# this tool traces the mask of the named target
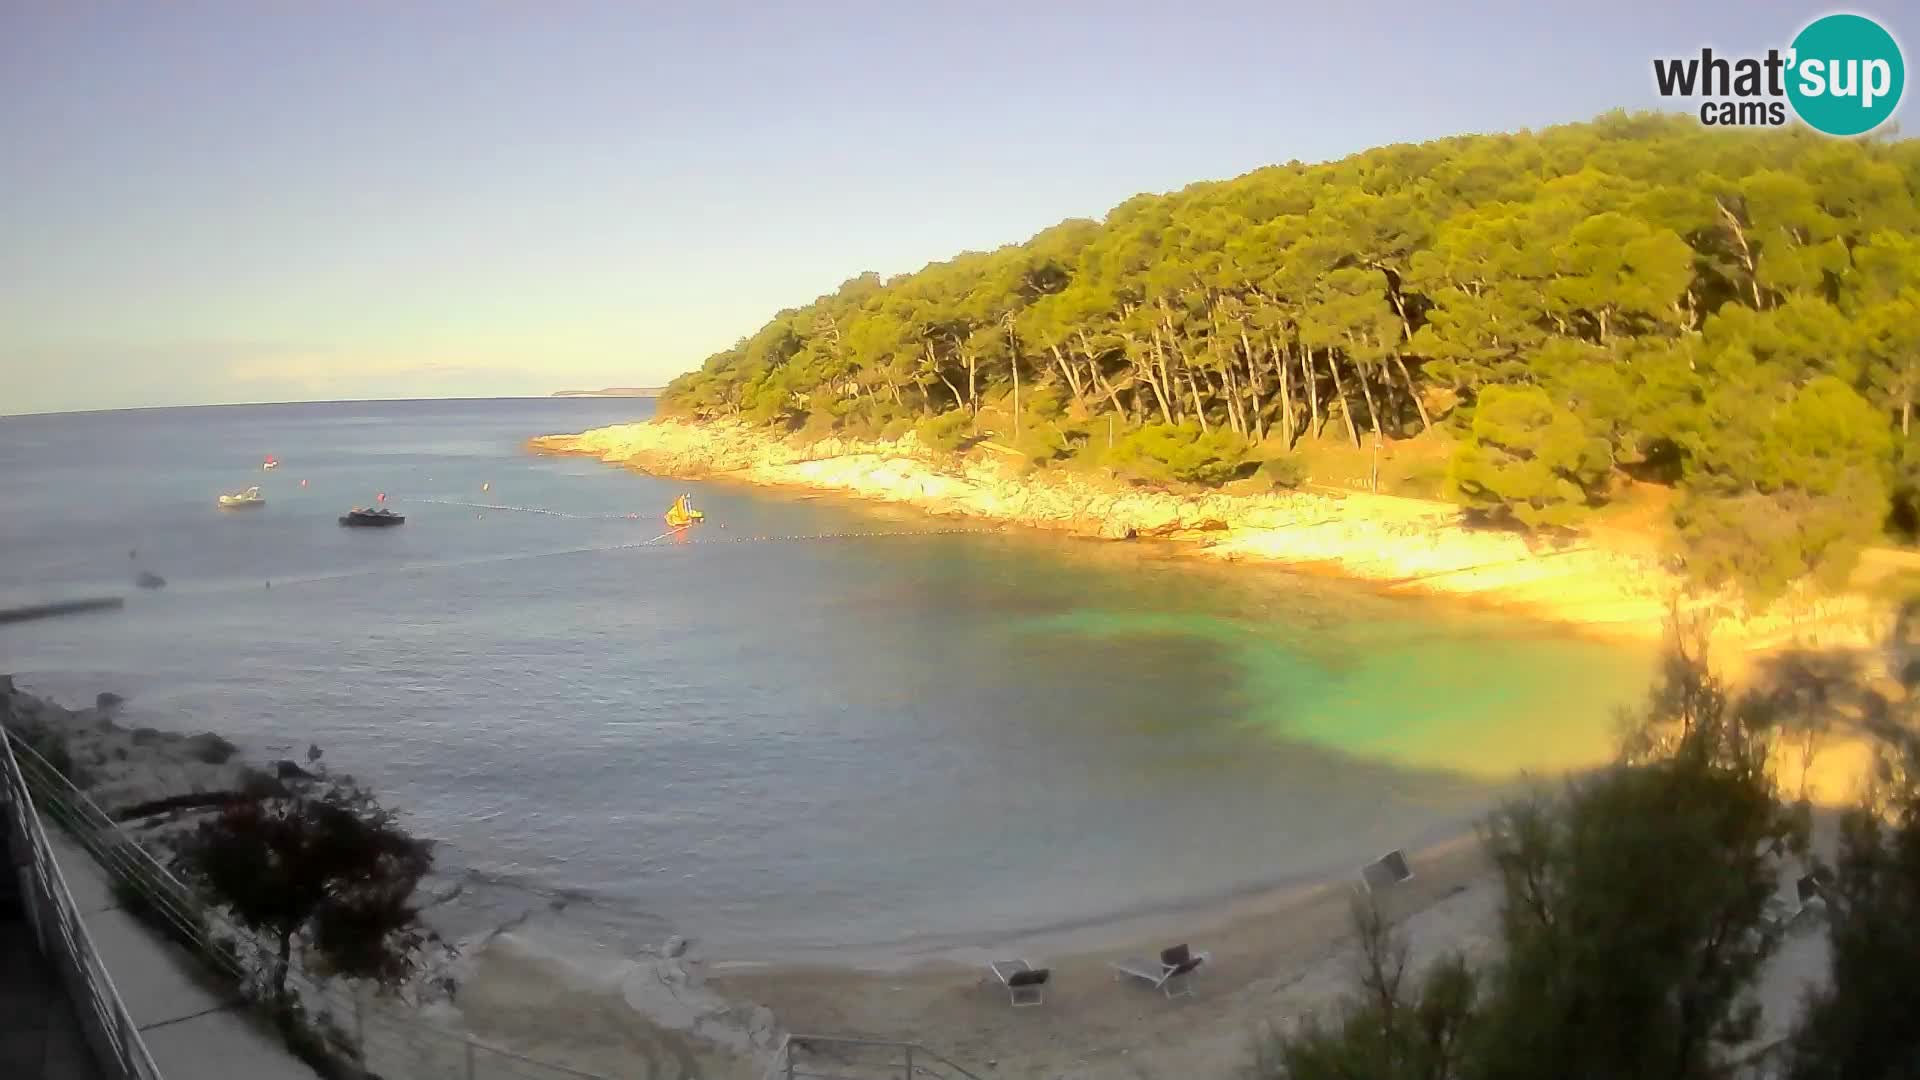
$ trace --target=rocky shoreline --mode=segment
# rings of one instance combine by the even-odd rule
[[[1384,588],[1463,598],[1594,632],[1654,640],[1665,633],[1676,610],[1712,613],[1715,638],[1743,652],[1784,646],[1859,647],[1879,639],[1886,616],[1860,596],[1792,596],[1763,612],[1750,612],[1726,596],[1703,596],[1645,550],[1588,539],[1553,544],[1508,531],[1472,526],[1449,504],[1381,495],[1295,490],[1256,494],[1188,494],[1126,486],[1062,472],[1026,470],[1011,453],[986,444],[963,456],[939,453],[920,445],[912,433],[894,441],[824,440],[806,444],[740,423],[657,420],[533,438],[528,445],[536,453],[579,455],[669,478],[726,480],[827,492],[914,507],[935,515],[965,517],[1112,541],[1153,537],[1185,542],[1196,556],[1229,561],[1257,560],[1369,582]]]
[[[754,1003],[725,999],[705,987],[704,968],[678,936],[626,956],[599,949],[588,979],[553,957],[556,936],[573,952],[581,947],[563,928],[565,901],[528,895],[524,909],[497,925],[473,928],[471,915],[445,911],[476,887],[460,869],[443,867],[422,882],[416,897],[429,938],[418,954],[416,975],[395,995],[376,994],[329,982],[301,998],[311,1014],[368,1026],[367,1052],[378,1073],[394,1080],[459,1066],[462,1034],[561,1064],[619,1075],[638,1066],[666,1080],[741,1072],[770,1053],[779,1036],[772,1013]],[[11,676],[0,675],[0,725],[100,807],[124,832],[166,863],[178,836],[229,802],[317,778],[290,758],[250,760],[235,744],[213,732],[186,734],[120,724],[121,698],[100,693],[92,707],[71,709],[18,687]],[[586,1020],[621,1033],[591,1046],[550,1037]],[[527,1016],[543,1007],[547,1027],[527,1024]],[[555,991],[570,983],[586,986],[578,994]]]

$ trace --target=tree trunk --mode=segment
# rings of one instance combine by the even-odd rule
[[[1311,418],[1310,431],[1317,439],[1323,428],[1322,414],[1320,409],[1317,388],[1317,375],[1312,366],[1312,347],[1303,345],[1301,366],[1309,395]]]
[[[1153,356],[1147,359],[1144,365],[1147,369],[1149,384],[1154,391],[1166,423],[1170,425],[1176,424],[1177,400],[1174,387],[1167,379],[1164,358],[1157,329],[1152,334]]]
[[[1410,340],[1413,334],[1409,319],[1407,315],[1403,296],[1396,284],[1389,288],[1390,298],[1403,327],[1404,340]],[[1396,275],[1392,280],[1396,283],[1399,279]]]
[[[1423,432],[1431,430],[1431,421],[1408,370],[1399,354],[1396,352],[1392,354],[1393,361],[1399,369],[1407,388],[1409,395],[1415,406],[1422,425]]]
[[[1296,432],[1290,386],[1289,353],[1281,348],[1277,340],[1269,335],[1270,354],[1279,380],[1279,392],[1283,442],[1288,450],[1292,450]]]
[[[1743,264],[1749,275],[1751,293],[1756,310],[1764,310],[1757,274],[1756,262],[1742,226],[1737,218],[1725,205],[1716,200],[1716,204],[1722,216],[1731,230],[1739,247]]]
[[[1263,416],[1265,405],[1259,398],[1260,390],[1255,353],[1243,325],[1239,331],[1247,369],[1248,381],[1247,393],[1251,414],[1253,437],[1256,441],[1263,441],[1265,437],[1264,420]]]
[[[1244,438],[1249,433],[1239,394],[1238,380],[1234,376],[1233,369],[1230,364],[1223,368],[1222,375],[1223,388],[1222,392],[1227,401],[1230,429]]]
[[[1378,415],[1370,388],[1370,382],[1366,369],[1355,368],[1367,404],[1372,432],[1372,452],[1370,456],[1369,477],[1369,491],[1378,494],[1378,463],[1382,442],[1382,436]]]
[[[978,411],[977,388],[977,359],[974,354],[962,349],[961,354],[967,373],[967,400],[970,411],[977,417]]]
[[[1009,339],[1010,349],[1009,360],[1013,383],[1013,406],[1015,439],[1017,444],[1021,434],[1020,381],[1018,367],[1018,355],[1017,350],[1012,349],[1012,339],[1010,335]]]
[[[1325,358],[1331,373],[1341,408],[1344,425],[1354,446],[1358,448],[1362,445],[1353,419],[1351,406],[1331,346],[1325,351]]]
[[[1107,380],[1096,364],[1090,364],[1091,384],[1101,392],[1103,401],[1111,401],[1115,409],[1124,409],[1124,404],[1119,397],[1119,389]],[[1100,403],[1092,402],[1089,408]]]
[[[1283,442],[1288,450],[1292,449],[1295,439],[1295,424],[1293,404],[1289,387],[1290,379],[1284,356],[1276,355],[1279,377],[1279,394],[1281,405],[1282,429]]]
[[[1081,384],[1073,368],[1067,361],[1060,348],[1056,345],[1049,345],[1051,353],[1066,379],[1075,402],[1084,405],[1084,397]]]
[[[1190,370],[1183,373],[1186,377],[1186,383],[1193,401],[1199,423],[1204,433],[1210,432],[1210,425],[1206,416],[1203,402],[1197,387],[1197,383]]]
[[[1356,376],[1360,384],[1369,414],[1370,425],[1376,448],[1381,440],[1381,431],[1378,414],[1374,397],[1371,392],[1369,373],[1368,369],[1356,363]]]

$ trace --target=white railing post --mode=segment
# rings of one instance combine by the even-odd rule
[[[349,984],[353,1000],[355,1052],[361,1063],[361,1071],[364,1075],[369,1069],[366,1052],[364,1006],[364,997],[358,984]]]
[[[0,728],[0,821],[0,826],[18,835],[25,849],[19,871],[27,915],[39,950],[60,977],[60,991],[69,997],[97,1060],[118,1080],[160,1080],[159,1072],[94,946],[39,819],[24,773],[14,752],[14,736]]]

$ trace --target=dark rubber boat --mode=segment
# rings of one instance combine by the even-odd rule
[[[373,527],[398,526],[406,521],[404,516],[385,509],[368,509],[356,507],[346,514],[339,517],[340,526]]]

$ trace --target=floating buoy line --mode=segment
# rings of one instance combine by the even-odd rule
[[[820,541],[842,539],[859,539],[1003,533],[1005,527],[974,527],[907,530],[852,531],[809,534],[713,537],[690,537],[665,546],[659,542],[675,534],[668,533],[638,544],[618,546],[623,548],[632,547],[743,544],[743,543]]]
[[[696,544],[730,544],[760,542],[787,542],[847,539],[999,533],[1005,531],[1003,526],[903,530],[873,530],[804,534],[761,535],[716,537],[694,536],[685,530],[670,530],[646,541],[631,544],[581,550],[619,550],[656,545],[680,533],[685,533],[685,538],[674,542],[673,546]],[[611,513],[589,514],[560,511],[548,508],[502,504],[485,504],[459,500],[395,495],[394,500],[474,509],[535,514],[570,520],[638,520],[638,513]]]
[[[1007,531],[1005,525],[900,529],[854,530],[801,534],[695,535],[695,529],[669,530],[647,540],[482,556],[475,558],[442,560],[274,578],[280,589],[366,577],[463,569],[489,564],[555,557],[640,550],[671,551],[690,546],[703,546],[814,542],[964,535],[1000,534]],[[389,495],[390,500],[476,509],[530,513],[571,520],[636,520],[639,514],[575,514],[544,508]]]

